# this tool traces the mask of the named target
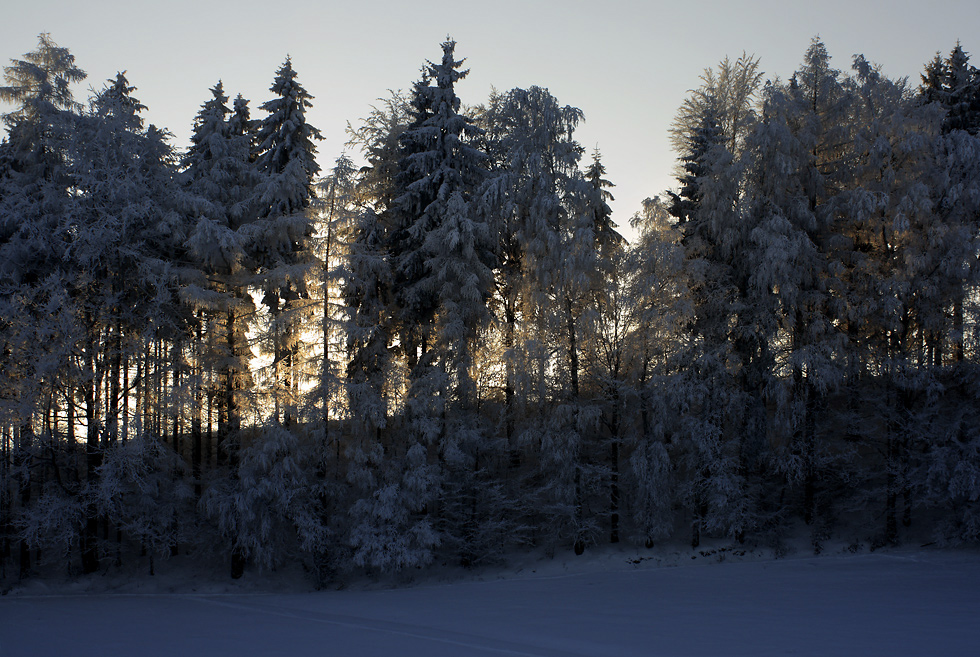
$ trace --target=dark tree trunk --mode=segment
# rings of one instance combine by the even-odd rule
[[[890,432],[886,439],[887,445],[886,504],[886,517],[885,540],[890,545],[897,544],[897,519],[896,514],[898,493],[897,488],[897,476],[894,469],[897,463],[897,442]]]
[[[573,398],[577,401],[579,397],[579,360],[575,322],[573,303],[571,297],[566,297],[566,311],[567,323],[566,328],[567,332],[569,364],[572,393]]]
[[[244,574],[244,572],[247,561],[243,552],[238,546],[235,546],[232,551],[230,575],[232,579],[240,579]]]
[[[619,486],[620,468],[620,438],[619,395],[618,391],[614,391],[612,397],[613,405],[612,418],[610,424],[610,451],[609,455],[610,475],[610,542],[616,544],[620,539],[619,527],[620,517],[619,513],[620,507],[620,490]]]
[[[31,488],[32,484],[29,472],[29,461],[33,440],[33,428],[29,420],[19,428],[19,441],[16,452],[15,466],[22,468],[20,478],[20,498],[21,508],[25,509],[29,507],[31,500]],[[30,573],[31,565],[30,547],[25,539],[21,539],[19,547],[19,566],[21,578],[27,577]]]
[[[99,441],[98,413],[97,408],[100,379],[97,373],[96,356],[96,345],[92,318],[87,315],[86,320],[91,333],[86,351],[86,367],[90,380],[84,381],[84,391],[87,429],[86,434],[86,478],[91,486],[97,485],[99,467],[102,461],[102,453]],[[100,566],[97,546],[99,521],[94,503],[88,503],[85,512],[85,520],[81,545],[82,569],[85,574],[97,572]]]
[[[515,470],[521,466],[520,451],[515,443],[515,418],[516,412],[515,403],[514,368],[512,351],[514,347],[516,325],[516,314],[510,299],[504,299],[504,314],[505,324],[504,328],[505,370],[505,429],[506,443],[509,449],[510,467]]]
[[[199,499],[202,494],[202,460],[203,456],[202,441],[202,407],[204,398],[203,391],[203,385],[204,369],[202,364],[203,352],[203,330],[204,318],[203,311],[199,311],[196,333],[194,362],[191,366],[195,369],[192,378],[194,390],[194,394],[191,421],[191,447],[192,477],[194,481],[194,488],[195,494]]]

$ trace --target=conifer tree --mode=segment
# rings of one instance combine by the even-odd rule
[[[212,98],[204,103],[195,120],[190,147],[182,159],[183,172],[193,225],[189,227],[188,248],[199,268],[201,277],[185,286],[185,294],[200,310],[199,323],[209,320],[212,330],[221,334],[205,355],[203,345],[197,340],[198,357],[200,369],[198,377],[203,376],[203,368],[213,369],[220,379],[220,390],[216,391],[218,404],[217,435],[219,464],[225,465],[240,427],[243,401],[240,391],[247,383],[249,365],[246,346],[247,318],[253,315],[251,296],[247,293],[252,272],[245,229],[255,218],[255,188],[259,178],[251,162],[252,134],[246,101],[239,95],[232,110],[227,105],[228,100],[220,80],[212,89]],[[202,444],[200,406],[203,383],[199,379],[195,396],[195,415],[192,421],[192,458],[195,479],[200,481],[205,450]]]
[[[485,434],[478,425],[476,411],[477,397],[473,374],[473,350],[478,333],[488,317],[487,304],[491,279],[492,245],[484,216],[479,213],[472,199],[482,177],[485,156],[470,144],[481,133],[471,119],[460,113],[461,105],[454,86],[469,73],[455,57],[455,42],[448,38],[442,45],[442,61],[426,65],[422,84],[415,85],[414,120],[402,135],[401,183],[405,192],[396,199],[397,212],[407,228],[392,257],[403,334],[409,337],[407,360],[410,368],[407,408],[415,439],[436,448],[447,468],[445,485],[455,486],[454,499],[466,498],[476,501],[476,479],[481,473],[481,451],[486,458]],[[470,518],[470,526],[479,525],[479,511],[472,505],[459,511]],[[442,511],[454,517],[449,526],[454,530],[462,526],[462,519],[448,503]],[[454,536],[464,557],[474,548],[461,546],[472,542],[474,536]]]
[[[309,210],[315,195],[314,183],[319,167],[315,160],[316,148],[315,141],[322,138],[318,130],[306,122],[306,110],[312,106],[312,97],[297,80],[290,58],[278,70],[271,90],[276,96],[261,106],[268,113],[257,126],[255,165],[262,178],[256,190],[258,220],[249,226],[250,253],[259,274],[258,284],[263,291],[263,302],[270,314],[273,392],[277,416],[288,426],[296,419],[301,335],[300,310],[309,296],[306,286],[312,272],[313,254],[309,244],[313,233],[313,219]]]
[[[742,456],[748,452],[741,448],[752,432],[747,428],[759,403],[750,403],[743,380],[751,370],[749,360],[752,355],[737,338],[751,334],[752,322],[744,313],[751,305],[747,295],[748,266],[745,257],[749,231],[742,214],[743,165],[732,150],[732,144],[744,151],[744,132],[726,134],[718,128],[723,121],[721,100],[713,86],[710,79],[679,112],[676,128],[684,125],[683,120],[696,120],[691,132],[678,132],[677,137],[686,136],[682,152],[687,159],[682,177],[682,196],[673,195],[670,210],[677,216],[685,258],[685,277],[693,306],[690,316],[692,337],[682,349],[683,366],[671,391],[677,396],[674,403],[687,409],[676,428],[683,450],[678,456],[678,465],[684,466],[685,488],[683,500],[692,519],[692,545],[698,545],[703,531],[739,536],[749,525],[749,508]],[[751,93],[746,88],[739,111],[752,116],[747,106]],[[737,377],[728,375],[736,367]]]
[[[334,351],[335,343],[342,339],[343,314],[346,310],[346,304],[343,299],[335,300],[339,289],[348,273],[344,260],[348,257],[346,242],[349,242],[356,219],[361,210],[356,202],[356,170],[352,161],[346,154],[342,154],[337,160],[329,175],[318,183],[321,194],[319,201],[320,215],[320,224],[317,237],[319,256],[321,262],[320,293],[322,305],[320,324],[323,346],[318,375],[318,386],[314,393],[315,403],[319,405],[323,425],[322,456],[326,458],[331,443],[336,442],[330,431],[331,415],[340,408],[335,408],[342,377],[338,371],[342,360]]]
[[[161,131],[145,126],[140,114],[146,108],[132,95],[135,90],[121,72],[92,100],[91,111],[82,118],[72,150],[72,162],[79,172],[75,177],[77,194],[66,230],[72,235],[70,264],[74,269],[72,297],[87,334],[78,347],[83,365],[79,394],[86,412],[87,443],[100,446],[92,462],[97,472],[105,448],[117,442],[126,420],[124,381],[128,364],[150,325],[156,340],[169,340],[173,345],[175,371],[182,360],[179,346],[188,331],[190,316],[177,297],[176,274],[186,253],[180,242],[187,236],[177,214],[176,160]],[[173,448],[179,451],[179,436],[173,437]],[[124,272],[136,273],[123,281]]]
[[[946,110],[943,122],[943,132],[947,133],[956,130],[963,130],[975,136],[980,129],[980,71],[969,64],[969,54],[958,43],[945,59],[938,53],[933,61],[929,63],[921,77],[922,81],[919,91],[925,102],[937,102]]]
[[[425,275],[425,254],[423,246],[427,233],[433,227],[431,214],[426,214],[425,210],[434,200],[435,190],[418,183],[425,180],[427,173],[423,167],[432,165],[428,162],[422,162],[420,155],[431,148],[435,135],[423,127],[432,117],[430,86],[431,70],[423,66],[421,78],[414,83],[408,110],[410,120],[397,135],[397,171],[391,181],[391,196],[385,217],[387,249],[392,266],[395,311],[392,318],[398,325],[392,330],[398,334],[410,378],[416,376],[415,369],[420,359],[425,357],[431,338],[431,325],[434,315],[436,302],[432,291],[420,284]]]
[[[0,99],[17,107],[2,117],[9,130],[4,145],[5,168],[0,196],[0,300],[3,304],[4,354],[10,368],[10,394],[4,396],[4,417],[17,429],[13,461],[22,472],[19,483],[19,503],[26,507],[32,500],[32,488],[41,488],[28,477],[31,453],[38,445],[35,415],[41,407],[44,386],[55,386],[67,363],[45,358],[46,353],[64,353],[64,345],[52,342],[58,334],[48,320],[64,300],[62,249],[55,238],[69,209],[69,193],[72,183],[68,150],[82,106],[73,97],[71,85],[86,78],[68,49],[58,46],[48,34],[40,34],[37,48],[3,69],[6,86],[0,87]],[[94,544],[83,535],[83,567],[88,573],[98,568]],[[23,575],[30,569],[29,545],[22,540],[20,546],[20,570]],[[97,462],[97,445],[89,445],[89,466]]]
[[[943,110],[942,132],[944,141],[943,152],[949,155],[944,162],[951,163],[960,160],[957,151],[969,151],[972,143],[955,132],[962,131],[976,137],[980,132],[980,71],[969,64],[969,57],[958,42],[948,57],[942,58],[938,52],[935,58],[926,68],[919,91],[920,97],[925,103],[934,103]],[[952,351],[956,361],[963,361],[964,299],[959,295],[954,301],[953,316],[953,325],[950,332],[953,339]],[[964,196],[951,196],[941,187],[938,191],[937,204],[946,211],[960,215],[959,221],[963,221]],[[952,175],[954,179],[961,179],[962,169],[953,164],[958,171]],[[957,183],[950,181],[955,188]],[[966,220],[972,223],[976,220]]]
[[[668,191],[667,195],[670,200],[670,212],[680,224],[687,222],[697,210],[701,195],[698,187],[700,179],[707,173],[704,160],[710,150],[721,143],[723,137],[717,115],[717,103],[710,98],[706,102],[703,115],[691,134],[686,137],[686,142],[680,156],[680,165],[683,171],[678,180],[680,187],[678,192]]]
[[[580,247],[588,245],[584,261],[579,266],[586,275],[579,302],[570,304],[569,320],[578,313],[583,355],[597,357],[592,360],[593,368],[583,367],[583,373],[592,374],[594,380],[584,382],[596,391],[595,396],[602,409],[602,426],[608,434],[608,463],[610,542],[620,542],[620,469],[624,407],[627,394],[625,388],[627,377],[627,338],[633,317],[624,274],[626,240],[617,231],[608,202],[614,198],[608,190],[613,184],[604,178],[605,171],[598,148],[593,151],[591,163],[584,173],[583,217],[577,222],[580,228],[572,238]],[[573,327],[570,323],[568,332],[571,338]],[[591,245],[586,241],[591,236]]]

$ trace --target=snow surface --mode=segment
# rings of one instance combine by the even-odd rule
[[[124,592],[91,593],[65,584],[54,593],[48,585],[34,583],[0,598],[0,655],[7,657],[59,655],[148,656],[235,655],[431,657],[509,655],[543,657],[847,655],[900,657],[906,655],[977,655],[980,647],[980,555],[975,551],[936,551],[919,549],[816,557],[732,561],[734,552],[675,553],[672,559],[613,551],[579,559],[572,556],[532,562],[521,569],[482,574],[468,580],[380,590],[301,591],[296,579],[280,585],[293,591],[250,592],[247,585],[213,585],[168,579],[166,573],[121,587]]]

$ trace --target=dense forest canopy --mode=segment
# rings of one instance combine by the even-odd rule
[[[236,578],[248,569],[300,560],[319,583],[351,573],[392,572],[440,561],[478,566],[531,546],[582,551],[594,544],[722,537],[779,548],[804,526],[816,551],[833,536],[885,546],[921,530],[949,543],[980,540],[980,351],[977,288],[980,218],[980,74],[960,45],[925,64],[919,84],[890,78],[861,55],[839,71],[818,39],[787,79],[764,79],[757,59],[744,55],[707,70],[669,128],[677,153],[677,187],[652,198],[629,220],[637,238],[625,241],[607,203],[613,197],[598,148],[588,154],[574,137],[584,114],[541,87],[496,92],[481,104],[464,104],[455,87],[468,72],[449,38],[406,92],[391,93],[348,130],[350,151],[322,169],[316,158],[320,132],[305,119],[314,99],[287,57],[257,113],[240,94],[233,101],[220,80],[205,94],[186,150],[175,149],[166,130],[146,124],[136,88],[121,72],[81,104],[71,89],[86,77],[70,52],[44,34],[35,50],[4,68],[7,136],[0,145],[0,559],[4,575],[22,577],[51,564],[87,574],[117,562],[183,553],[222,555]]]

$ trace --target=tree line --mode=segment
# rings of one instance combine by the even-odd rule
[[[8,135],[0,149],[0,562],[11,577],[54,565],[75,573],[181,553],[223,557],[234,578],[253,568],[300,561],[318,583],[353,573],[394,572],[445,561],[475,567],[532,546],[581,552],[593,544],[722,538],[781,548],[805,526],[816,552],[835,535],[874,546],[897,543],[919,526],[943,542],[976,542],[980,534],[980,424],[976,281],[980,209],[980,75],[960,46],[928,63],[916,87],[857,56],[849,74],[833,68],[823,44],[815,39],[789,80],[765,79],[758,60],[746,55],[707,69],[670,128],[677,155],[678,188],[647,200],[630,221],[638,236],[628,244],[611,218],[611,188],[598,149],[588,155],[573,135],[584,114],[541,87],[495,92],[483,104],[463,106],[455,86],[467,74],[450,38],[409,89],[381,99],[349,132],[348,146],[364,166],[344,154],[324,173],[316,162],[318,130],[305,121],[312,100],[287,57],[257,118],[218,81],[194,119],[190,147],[175,149],[166,130],[145,123],[136,90],[121,72],[82,105],[70,89],[86,77],[68,50],[41,34],[37,49],[5,68]]]

